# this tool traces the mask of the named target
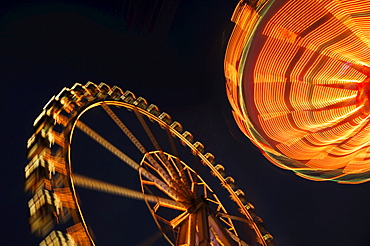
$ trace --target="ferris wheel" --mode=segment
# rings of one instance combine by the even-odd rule
[[[25,168],[25,190],[34,195],[29,202],[31,231],[45,238],[40,245],[96,245],[95,237],[83,212],[84,204],[79,194],[81,189],[87,188],[92,190],[144,201],[161,233],[170,245],[255,245],[262,246],[272,245],[272,237],[264,228],[262,219],[255,214],[253,205],[246,201],[243,191],[236,186],[234,180],[225,170],[224,166],[215,162],[215,157],[210,152],[205,153],[203,143],[195,141],[191,133],[183,130],[183,126],[153,104],[149,104],[143,97],[136,97],[131,91],[122,91],[118,86],[110,87],[103,83],[97,85],[89,81],[85,86],[77,83],[71,88],[65,88],[57,95],[52,97],[34,123],[34,133],[27,143],[29,164]],[[139,189],[125,188],[121,184],[95,178],[89,171],[99,162],[102,154],[110,154],[109,158],[103,158],[105,171],[113,170],[114,162],[129,168],[132,172],[122,173],[120,181],[136,176]],[[83,151],[86,157],[79,157]],[[94,150],[90,145],[95,144]]]

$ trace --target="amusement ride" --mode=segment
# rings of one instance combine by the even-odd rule
[[[72,88],[65,88],[58,94],[52,97],[34,123],[34,133],[27,143],[29,164],[25,168],[25,189],[33,195],[29,202],[31,231],[46,238],[39,245],[95,245],[94,234],[83,214],[84,202],[79,195],[79,189],[84,188],[116,195],[145,202],[154,220],[163,236],[170,245],[246,245],[266,246],[271,245],[272,237],[264,228],[262,219],[255,214],[253,205],[245,199],[243,190],[237,187],[234,180],[225,170],[224,166],[217,163],[213,154],[206,152],[202,143],[194,140],[193,135],[188,131],[184,131],[182,125],[160,110],[156,105],[148,103],[143,97],[137,97],[130,91],[124,91],[116,86],[111,87],[104,83],[96,84],[89,82],[84,85],[77,83]],[[86,155],[93,155],[100,152],[108,152],[126,166],[131,168],[132,172],[125,171],[121,175],[122,181],[134,176],[140,188],[136,190],[118,185],[105,180],[99,180],[87,174],[96,164],[99,154],[95,160],[88,160],[88,168],[77,168],[88,158],[81,158],[73,151],[88,144],[77,140],[82,133],[89,137],[91,142],[97,142],[100,148],[83,150]],[[110,159],[103,159],[105,170],[110,171]],[[102,118],[114,124],[110,127]],[[101,130],[99,123],[104,125],[101,134],[97,129]],[[121,223],[131,223],[127,220]],[[113,134],[109,133],[118,130]]]
[[[225,72],[228,98],[232,106],[235,119],[243,133],[256,145],[270,162],[281,168],[294,171],[300,177],[317,181],[332,181],[340,183],[355,184],[370,181],[370,113],[369,89],[370,73],[370,5],[368,1],[354,0],[346,1],[338,0],[289,0],[285,1],[264,0],[260,1],[241,1],[235,10],[232,19],[236,23],[229,42],[225,58]]]

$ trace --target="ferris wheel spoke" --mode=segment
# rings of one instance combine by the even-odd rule
[[[172,165],[170,161],[162,151],[160,151],[155,154],[165,168],[171,177],[171,184],[169,185],[176,187],[176,189],[180,191],[181,193],[187,195],[185,196],[189,196],[192,194],[189,192],[189,188],[191,188],[184,182],[182,181],[185,179],[181,179],[177,171],[174,167],[173,164],[174,164],[172,161]]]
[[[142,154],[148,153],[146,149],[134,135],[128,128],[119,118],[113,111],[106,103],[102,103],[102,107],[113,120],[126,135]],[[163,168],[159,165],[155,159],[148,155],[148,159],[151,164],[159,171],[160,176],[164,179],[167,184],[171,186],[171,182],[172,180],[167,174]]]
[[[218,212],[217,211],[216,216],[221,217],[228,218],[232,220],[235,220],[247,223],[248,224],[252,225],[252,221],[251,221],[246,218],[245,218],[238,216],[228,214],[220,212]]]
[[[179,180],[181,179],[180,178],[173,168],[172,166],[165,157],[159,144],[157,140],[151,131],[149,127],[142,116],[139,112],[137,108],[134,108],[135,115],[136,115],[140,122],[147,135],[151,141],[155,149],[159,151],[160,159],[164,161],[166,165],[165,166],[172,178],[169,178],[170,182],[168,184],[174,187],[176,187],[176,189],[182,189],[181,186],[186,184],[178,185],[183,182]],[[173,180],[175,180],[178,182],[173,182]],[[151,158],[153,157],[148,157]]]
[[[80,121],[77,121],[76,124],[77,127],[86,134],[99,143],[127,164],[136,170],[140,169],[140,165],[109,142],[85,124]]]
[[[164,186],[158,183],[159,182],[155,182],[147,180],[146,180],[141,177],[141,183],[146,185],[149,186],[153,186],[155,187],[168,196],[177,201],[181,201],[182,202],[187,200],[185,197],[184,199],[182,195],[181,199],[179,196],[175,197],[174,198],[173,191],[173,190],[168,188],[168,186]],[[144,169],[139,169],[139,171],[143,170]]]
[[[136,108],[134,108],[134,111],[136,116],[140,122],[145,131],[153,145],[156,150],[162,150],[158,142],[151,131],[149,127],[146,123],[144,119],[141,114],[140,114]]]
[[[190,188],[191,187],[189,183],[189,181],[186,175],[185,169],[181,164],[181,162],[179,158],[175,156],[175,157],[176,158],[171,158],[170,162],[174,164],[173,165],[176,169],[179,174],[181,182],[183,183],[185,187],[187,187],[188,194],[191,195]],[[175,159],[175,162],[174,160]]]
[[[171,160],[172,164],[171,166],[175,167],[176,171],[174,172],[178,175],[176,175],[176,179],[180,181],[177,181],[183,183],[185,187],[187,187],[186,191],[185,191],[190,197],[191,193],[189,190],[190,186],[190,184],[189,184],[184,171],[183,168],[181,168],[180,158],[178,150],[174,142],[174,140],[171,136],[171,134],[168,128],[166,129],[168,138],[171,146],[172,151],[175,157],[176,157],[174,162],[172,157]]]
[[[142,192],[130,189],[120,186],[112,184],[102,181],[88,177],[77,174],[73,174],[72,177],[74,184],[80,187],[102,192],[108,193],[125,197],[138,200],[145,200],[151,203],[155,203],[157,207],[158,206],[169,208],[177,210],[184,211],[187,209],[182,203],[165,198],[160,197],[153,195],[147,194],[143,194]]]
[[[108,105],[104,102],[101,105],[102,107],[106,112],[119,127],[126,135],[138,149],[142,154],[145,154],[147,151],[143,145],[140,142],[127,127],[119,118]]]
[[[164,158],[166,164],[170,173],[173,177],[173,178],[177,180],[181,180],[181,175],[179,175],[178,169],[176,164],[175,163],[171,164],[167,158]],[[176,158],[176,163],[179,164],[179,154],[176,147],[168,127],[166,129],[167,135],[172,151],[172,152]],[[163,157],[163,153],[161,152],[158,153]]]
[[[177,194],[179,198],[179,201],[186,201],[188,198],[186,191],[186,186],[185,188],[175,181],[171,179],[169,182],[165,182],[167,185],[167,187],[172,187],[171,191]],[[159,175],[163,180],[163,176],[161,174],[159,169],[152,165],[151,166],[150,160],[149,162],[144,159],[143,159],[141,163],[141,167],[143,168],[139,171],[144,170],[148,173],[155,173]],[[153,182],[149,181],[147,184],[155,185],[158,188],[163,192],[170,196],[170,194],[167,194],[167,190],[162,188],[164,187],[159,186],[158,183]],[[147,153],[145,157],[149,160],[149,156],[152,160],[156,159],[151,156],[151,153]],[[163,160],[159,159],[162,164]],[[147,182],[146,180],[142,180],[143,182]],[[169,177],[167,173],[166,172],[166,176]],[[154,162],[158,164],[159,165],[157,161]]]
[[[86,134],[99,143],[131,167],[135,169],[136,170],[140,170],[141,173],[147,178],[152,181],[156,183],[157,186],[161,189],[166,190],[167,194],[173,199],[176,200],[180,200],[178,195],[172,188],[162,181],[146,170],[141,168],[139,164],[133,160],[124,153],[117,148],[93,130],[86,125],[80,121],[77,121],[76,124],[77,127]]]
[[[170,175],[172,179],[171,185],[174,185],[183,195],[184,193],[186,197],[192,196],[191,192],[190,191],[190,186],[185,183],[184,180],[186,180],[185,177],[181,178],[180,177],[178,168],[173,160],[173,157],[166,155],[161,151],[156,151],[158,152],[152,152],[153,154],[165,168]],[[147,156],[152,158],[154,158],[150,155]]]
[[[190,180],[191,185],[190,189],[194,197],[197,197],[197,180],[196,182],[197,175],[192,172],[191,172],[189,168],[187,168],[186,171],[188,174],[188,176]]]
[[[106,112],[119,127],[126,135],[142,154],[148,153],[146,149],[134,135],[128,128],[105,102],[104,101],[101,105],[102,107]],[[173,182],[173,177],[171,178],[163,168],[158,163],[153,157],[149,155],[148,158],[149,162],[158,170],[160,175],[165,182],[171,187],[176,187],[181,190],[181,187],[178,187],[179,177],[174,172],[170,172],[171,176],[175,176],[175,181],[176,179],[177,183]],[[153,143],[159,148],[160,148],[158,142],[150,131],[149,127],[147,127],[147,131],[148,131],[151,137]],[[181,196],[181,192],[177,195]]]

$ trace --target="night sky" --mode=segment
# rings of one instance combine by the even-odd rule
[[[0,78],[2,89],[0,100],[2,134],[1,211],[1,227],[2,245],[37,245],[42,239],[35,237],[29,233],[27,203],[31,196],[23,192],[24,168],[28,162],[26,158],[26,143],[33,130],[32,124],[50,98],[64,87],[71,87],[76,81],[84,84],[88,81],[99,83],[103,81],[111,86],[116,85],[125,90],[129,90],[155,104],[163,111],[168,113],[203,143],[207,148],[235,179],[238,186],[245,191],[247,200],[255,206],[257,214],[264,220],[266,228],[274,237],[276,246],[325,246],[330,245],[343,246],[347,245],[364,246],[370,245],[370,198],[368,194],[370,184],[346,185],[329,182],[314,182],[297,177],[291,172],[282,170],[269,163],[239,130],[234,122],[226,96],[223,72],[223,58],[229,36],[233,27],[230,18],[238,1],[230,0],[166,1],[121,1],[89,1],[78,0],[74,1],[15,1],[0,8]],[[151,220],[141,219],[147,211],[144,204],[136,202],[123,206],[122,200],[102,195],[86,199],[84,203],[96,208],[90,218],[97,221],[110,232],[111,236],[99,239],[99,245],[149,245],[157,236],[155,225]],[[141,240],[131,244],[125,235],[133,235]],[[166,245],[162,240],[155,245]],[[127,179],[124,172],[120,177]],[[99,206],[103,200],[106,206]]]

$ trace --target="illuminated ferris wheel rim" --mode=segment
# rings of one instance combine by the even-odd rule
[[[184,146],[188,146],[193,154],[199,157],[202,163],[210,169],[211,174],[217,178],[239,208],[240,212],[245,216],[249,225],[256,235],[261,245],[267,245],[267,241],[271,240],[271,235],[265,232],[260,232],[260,225],[261,221],[255,221],[256,218],[251,215],[250,210],[253,206],[246,202],[243,198],[244,194],[240,189],[236,190],[233,189],[234,180],[230,177],[226,177],[224,173],[224,168],[220,164],[213,166],[214,156],[209,153],[203,154],[203,145],[199,142],[192,143],[192,136],[188,131],[183,132],[181,125],[177,122],[172,120],[168,114],[162,112],[153,104],[149,105],[142,97],[137,98],[132,92],[128,91],[124,93],[116,86],[112,89],[102,82],[98,87],[90,81],[84,86],[78,83],[70,89],[66,88],[61,91],[58,96],[52,98],[44,108],[44,114],[39,116],[48,115],[54,118],[56,124],[64,125],[63,133],[65,142],[58,144],[63,147],[58,153],[67,156],[66,164],[69,187],[71,189],[73,200],[75,205],[68,205],[77,208],[78,215],[89,240],[94,244],[93,240],[88,229],[78,201],[75,184],[88,188],[104,191],[115,194],[119,194],[137,199],[141,196],[137,192],[125,190],[119,187],[76,174],[72,173],[71,156],[71,145],[74,131],[76,127],[83,131],[133,168],[139,171],[140,175],[151,180],[157,180],[158,184],[155,188],[162,187],[162,191],[166,191],[165,184],[156,178],[149,172],[144,170],[139,164],[132,160],[79,120],[85,112],[100,105],[121,128],[123,124],[108,106],[115,106],[122,107],[134,112],[139,119],[143,120],[142,116],[146,116],[152,121],[156,122],[161,128],[169,132],[173,137],[177,137]],[[159,203],[166,207],[171,207],[176,208],[180,211],[185,211],[189,208],[188,201],[184,203],[178,201],[174,193],[173,201],[161,198]],[[220,207],[219,216],[224,216],[233,229],[231,217],[223,207],[223,206],[216,196],[214,201]],[[50,127],[47,125],[45,130],[42,130],[43,134],[52,134],[53,143],[58,141],[58,134],[50,133]],[[152,196],[145,195],[144,200],[153,202],[159,199]],[[138,142],[137,147],[146,157],[148,153]],[[166,177],[166,171],[162,171],[156,172],[162,177]],[[62,103],[62,108],[55,106],[55,102]],[[234,240],[239,240],[235,230]],[[64,109],[69,116],[61,114]],[[38,117],[35,124],[41,119],[43,117]],[[239,219],[235,215],[233,219]],[[90,90],[99,90],[94,92]],[[29,187],[30,183],[25,185]],[[26,169],[30,169],[27,165]],[[135,140],[130,139],[135,143]],[[169,194],[171,198],[171,191]]]

